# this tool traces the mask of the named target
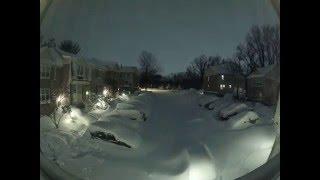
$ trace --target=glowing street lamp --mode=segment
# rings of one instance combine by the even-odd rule
[[[58,105],[58,106],[62,104],[63,103],[65,99],[64,95],[59,95],[56,100],[56,102]]]
[[[103,91],[103,96],[107,97],[109,94],[110,93],[108,89],[105,88]]]

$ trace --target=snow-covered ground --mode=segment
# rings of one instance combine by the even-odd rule
[[[107,111],[94,112],[99,116],[99,120],[77,112],[79,122],[63,122],[67,124],[60,130],[56,130],[42,119],[41,132],[41,148],[47,158],[51,159],[66,171],[84,179],[102,180],[106,179],[129,180],[144,180],[148,179],[157,180],[169,179],[176,180],[231,180],[246,174],[266,162],[272,147],[276,133],[272,124],[272,119],[274,111],[274,107],[267,107],[258,103],[247,103],[239,106],[239,102],[234,102],[230,94],[222,98],[211,95],[204,95],[195,90],[172,91],[164,90],[160,91],[152,90],[152,92],[147,92],[125,99]],[[90,137],[90,132],[99,131],[113,134],[117,139],[130,145],[132,149],[122,146]],[[232,112],[228,120],[222,121],[218,115],[222,112]],[[210,101],[210,108],[203,107]],[[147,117],[144,122],[142,116]]]

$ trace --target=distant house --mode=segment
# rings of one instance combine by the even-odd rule
[[[138,71],[137,67],[131,66],[120,66],[119,70],[118,68],[119,82],[119,87],[122,88],[136,88],[138,85]]]
[[[278,96],[280,88],[280,65],[271,65],[263,68],[259,68],[253,73],[248,77],[247,82],[247,96],[249,100],[257,101],[262,102],[268,105],[273,105],[277,103]]]
[[[219,94],[231,93],[233,92],[235,88],[242,89],[244,88],[244,78],[241,76],[235,75],[235,74],[231,72],[230,68],[228,67],[228,63],[224,63],[224,64],[217,65],[209,67],[205,72],[205,73],[203,81],[203,87],[204,91],[211,92]]]
[[[119,65],[118,63],[109,61],[104,61],[94,58],[89,60],[90,63],[92,68],[92,78],[91,82],[92,86],[92,90],[97,91],[97,92],[103,90],[104,87],[110,88],[114,90],[123,89],[133,89],[137,87],[138,83],[138,71],[137,67],[131,66],[127,66]]]
[[[69,61],[63,57],[59,50],[52,46],[48,46],[40,48],[40,115],[47,115],[51,114],[55,106],[56,98],[60,95],[68,96],[70,79],[69,73],[70,65]]]

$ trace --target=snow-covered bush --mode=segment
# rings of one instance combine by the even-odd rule
[[[87,112],[99,110],[107,110],[111,107],[110,106],[109,104],[112,98],[112,96],[104,90],[103,93],[104,94],[97,94],[91,93],[87,95],[87,98],[85,102],[86,110]]]
[[[260,118],[255,112],[251,111],[245,111],[247,112],[242,112],[232,117],[228,120],[228,123],[231,129],[243,129],[251,126],[259,122],[260,120]]]
[[[65,118],[69,113],[70,115],[71,110],[71,106],[68,104],[63,104],[61,103],[59,98],[58,98],[59,100],[55,106],[53,112],[48,116],[49,118],[52,122],[56,129],[58,129],[60,126],[60,124],[63,118]]]
[[[242,103],[234,103],[230,105],[225,108],[221,109],[219,113],[220,118],[224,119],[228,119],[229,117],[239,113],[246,110],[250,110],[250,109],[246,104]]]
[[[118,94],[118,98],[123,101],[128,101],[129,100],[129,96],[127,94],[123,93],[122,92],[119,96]]]

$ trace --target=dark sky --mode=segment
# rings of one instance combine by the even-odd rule
[[[42,25],[41,30],[46,37],[53,37],[58,41],[65,39],[69,39],[78,41],[82,48],[82,54],[88,57],[94,57],[109,61],[117,61],[122,64],[138,66],[137,59],[142,50],[152,51],[161,64],[163,69],[163,74],[184,71],[187,65],[196,57],[202,54],[210,55],[214,55],[218,54],[224,57],[232,56],[236,45],[243,40],[250,27],[254,24],[273,24],[278,23],[277,16],[268,0],[54,0]]]

